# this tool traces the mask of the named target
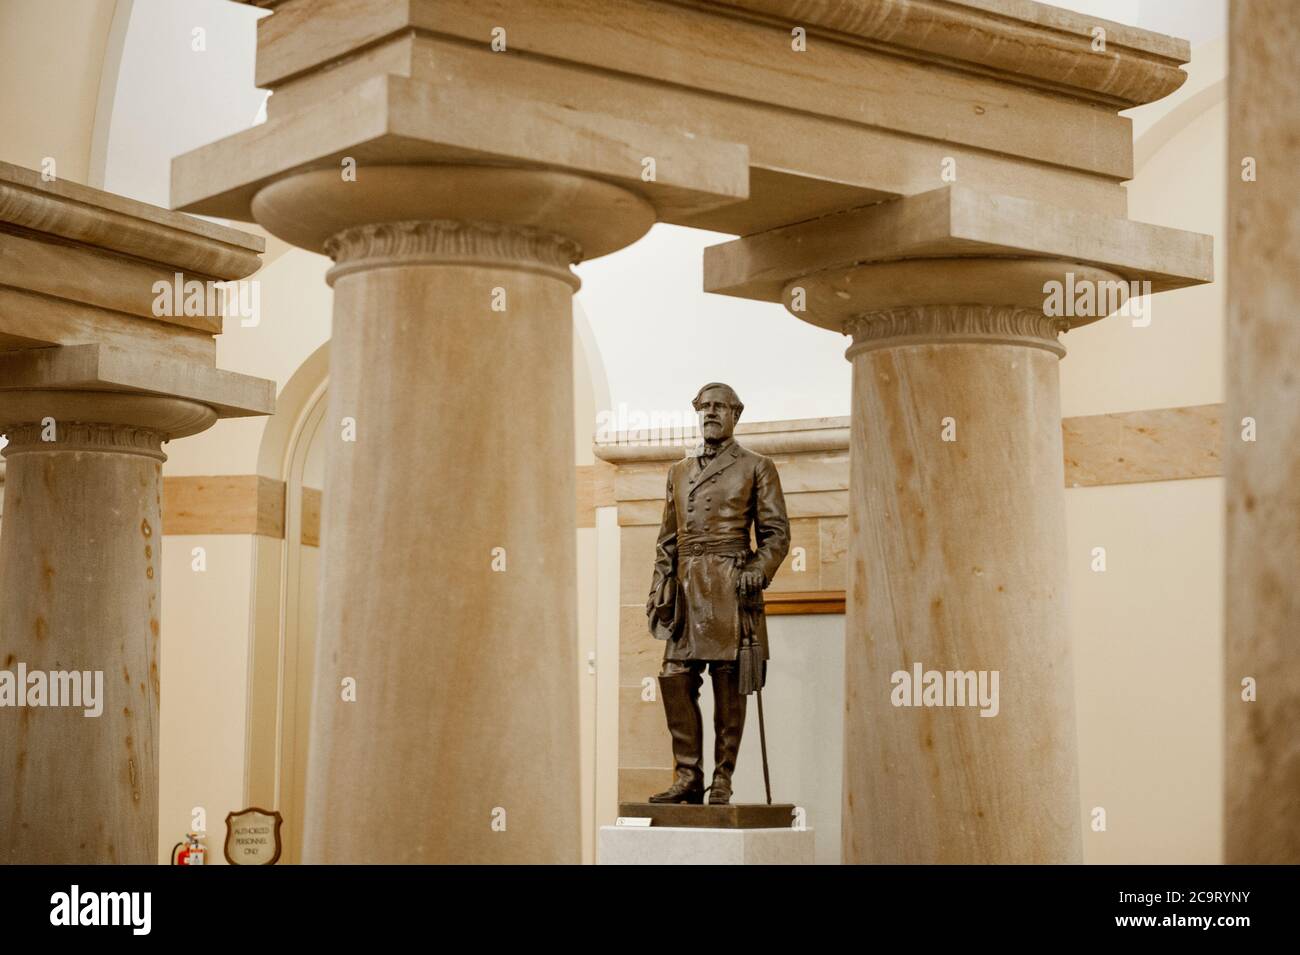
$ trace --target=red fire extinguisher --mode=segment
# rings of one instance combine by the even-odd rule
[[[187,833],[185,842],[178,842],[172,851],[172,865],[204,865],[206,851],[200,840],[202,836],[198,833],[191,832]]]

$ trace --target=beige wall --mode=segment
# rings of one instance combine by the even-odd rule
[[[1222,665],[1222,478],[1076,489],[1066,492],[1071,621],[1079,745],[1081,810],[1105,809],[1106,831],[1093,831],[1089,814],[1083,823],[1085,864],[1173,863],[1213,864],[1221,861],[1222,713],[1219,703]],[[1092,570],[1092,547],[1106,547],[1106,572]]]
[[[192,828],[191,813],[198,806],[206,811],[210,861],[220,864],[225,814],[242,808],[244,784],[245,699],[248,679],[248,601],[253,569],[254,540],[248,535],[163,537],[163,569],[160,732],[159,862],[167,862],[173,846]],[[199,546],[206,551],[207,572],[192,571],[192,551]]]
[[[57,177],[88,184],[96,110],[100,94],[101,72],[115,8],[115,0],[5,0],[0,5],[0,122],[4,123],[0,141],[0,160],[39,170],[45,157],[54,158]]]
[[[595,741],[595,826],[612,825],[618,814],[619,789],[620,631],[620,533],[616,506],[600,506],[596,513],[597,570],[595,600],[596,623],[595,634],[598,663],[596,678]]]

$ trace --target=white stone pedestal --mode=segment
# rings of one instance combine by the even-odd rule
[[[815,837],[812,828],[800,830],[788,828],[742,829],[663,827],[604,826],[599,830],[597,860],[602,865],[814,865]]]

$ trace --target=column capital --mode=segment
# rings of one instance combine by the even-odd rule
[[[671,218],[736,202],[748,195],[748,154],[745,146],[674,129],[654,127],[604,114],[578,111],[514,96],[447,88],[386,73],[369,78],[347,93],[299,103],[296,110],[173,160],[173,204],[188,211],[260,223],[273,233],[298,246],[322,252],[326,237],[356,225],[414,219],[450,219],[534,226],[577,241],[586,260],[615,250],[643,235],[657,218]]]
[[[439,264],[473,265],[510,263],[524,270],[548,274],[566,281],[576,289],[579,282],[569,267],[582,259],[581,247],[569,238],[528,226],[483,222],[436,219],[373,223],[345,229],[325,241],[325,252],[337,263],[326,276],[329,284],[352,271],[392,265]]]
[[[568,266],[628,246],[647,232],[655,220],[655,208],[636,192],[612,183],[560,171],[443,164],[393,165],[359,168],[356,180],[344,180],[336,171],[314,170],[294,174],[262,188],[251,201],[250,211],[265,228],[295,246],[326,254],[338,262],[331,276],[386,263],[516,264],[535,270],[548,271],[576,285]]]
[[[967,311],[927,312],[926,322],[956,323],[986,322],[1027,309],[1043,314],[1053,282],[1063,291],[1090,286],[1096,302],[1111,306],[1069,311],[1057,325],[1062,330],[1098,320],[1124,304],[1137,282],[1142,295],[1212,281],[1212,237],[1005,196],[990,195],[962,186],[948,187],[752,235],[705,249],[705,291],[784,304],[796,317],[829,330],[847,333],[851,321],[861,334],[866,327],[859,317],[898,309],[967,306]],[[871,326],[872,341],[877,339],[883,326]],[[972,306],[1000,306],[1002,311],[979,310]]]
[[[0,453],[7,458],[19,453],[61,451],[137,454],[163,461],[167,458],[160,447],[164,437],[159,431],[123,425],[71,422],[56,423],[50,434],[40,423],[24,424],[7,430],[8,443]]]
[[[221,333],[232,287],[259,269],[263,240],[236,230],[0,162],[0,426],[25,424],[47,417],[101,424],[133,424],[113,417],[129,403],[142,428],[155,418],[164,437],[177,437],[207,428],[219,417],[258,415],[273,411],[275,383],[216,369],[214,335]],[[68,404],[66,392],[84,394],[75,413],[41,410]],[[243,302],[257,301],[251,287],[237,290]],[[127,402],[124,395],[173,400]]]
[[[1039,309],[1000,305],[957,304],[953,305],[913,306],[870,312],[848,319],[844,325],[844,333],[852,337],[853,343],[846,352],[846,358],[879,348],[904,345],[962,343],[1006,344],[1042,348],[1062,357],[1066,353],[1057,336],[1069,328],[1069,319],[1047,316]]]
[[[148,453],[164,461],[159,443],[204,431],[217,421],[218,413],[206,404],[172,397],[124,392],[13,388],[0,391],[0,429],[9,439],[2,453],[6,456],[23,451],[61,451],[65,450]],[[0,355],[0,374],[7,364]]]
[[[0,351],[0,427],[38,422],[47,417],[105,424],[121,424],[158,430],[169,440],[194,434],[211,426],[219,418],[269,413],[273,406],[273,382],[211,368],[154,358],[100,344],[86,344]]]

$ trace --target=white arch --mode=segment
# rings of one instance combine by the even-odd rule
[[[103,189],[106,179],[106,170],[109,138],[117,92],[119,75],[130,21],[135,0],[117,0],[105,47],[100,77],[98,98],[94,117],[87,177],[87,184],[95,188]]]

